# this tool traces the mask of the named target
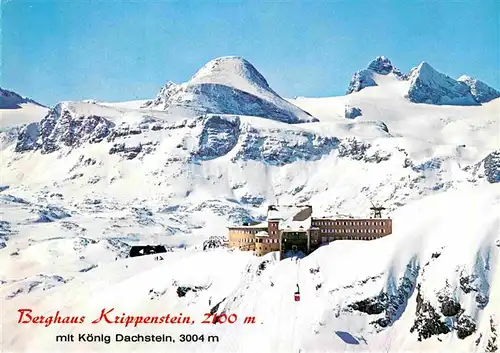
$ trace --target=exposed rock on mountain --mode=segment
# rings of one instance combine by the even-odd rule
[[[357,117],[362,115],[362,113],[361,109],[355,107],[347,106],[346,105],[345,111],[345,115],[346,119],[353,119]]]
[[[426,62],[422,62],[416,69],[412,70],[409,76],[410,86],[406,98],[415,103],[421,103],[441,105],[478,105],[471,93],[468,85],[462,82],[457,81],[437,71]]]
[[[457,79],[459,80],[457,81],[462,82],[469,86],[470,91],[475,100],[479,103],[485,103],[497,98],[500,97],[500,92],[489,86],[483,82],[479,80],[473,78],[469,76],[464,75]]]
[[[401,72],[400,70],[393,66],[391,62],[387,57],[383,56],[379,56],[369,64],[368,69],[372,71],[381,75],[387,75],[392,73],[396,76],[401,78],[405,78],[405,77]]]
[[[72,147],[79,145],[85,142],[93,143],[102,141],[111,132],[111,128],[115,125],[110,121],[100,116],[91,115],[87,116],[77,115],[64,103],[58,103],[40,123],[31,123],[21,130],[15,149],[16,152],[21,152],[29,150],[41,150],[42,153],[50,153],[55,151],[63,146]]]
[[[237,145],[240,132],[240,119],[237,117],[233,118],[216,116],[207,116],[202,122],[202,131],[198,140],[198,147],[193,155],[201,160],[210,160],[225,155]]]
[[[314,117],[280,97],[277,93],[272,90],[263,76],[256,70],[254,66],[244,59],[239,57],[222,57],[210,61],[203,67],[186,83],[178,85],[169,82],[162,88],[155,100],[146,102],[144,107],[175,112],[182,111],[191,111],[197,114],[227,114],[255,116],[276,120],[288,123],[296,123],[318,121]]]
[[[442,319],[440,315],[432,305],[422,297],[422,296],[419,284],[416,299],[417,303],[416,314],[416,318],[413,326],[411,327],[410,332],[416,331],[418,336],[418,340],[427,339],[435,335],[445,334],[450,332],[451,330]]]
[[[359,91],[366,87],[377,86],[375,81],[372,76],[373,72],[369,70],[361,70],[354,73],[349,84],[346,94],[348,94]]]
[[[354,73],[349,84],[346,94],[348,94],[359,91],[366,87],[377,86],[375,79],[374,80],[375,75],[387,75],[391,74],[395,76],[400,79],[405,79],[406,77],[396,68],[392,64],[389,59],[383,56],[379,56],[369,64],[367,69],[361,70]]]
[[[484,173],[489,183],[496,183],[500,182],[500,150],[498,150],[490,153],[483,161],[484,165]]]
[[[474,320],[471,316],[465,314],[461,314],[458,318],[456,325],[457,336],[461,339],[463,339],[469,336],[475,332],[476,330],[476,324]]]
[[[160,108],[165,109],[171,96],[178,91],[179,85],[176,84],[170,81],[168,81],[160,90],[155,99],[147,101],[142,105],[142,108]]]
[[[281,166],[292,163],[299,160],[308,161],[318,160],[327,155],[334,149],[338,147],[340,141],[334,137],[326,137],[308,132],[291,130],[283,134],[284,131],[280,129],[258,129],[247,124],[242,130],[240,138],[240,147],[233,161],[238,159],[260,161],[267,164],[277,166]]]

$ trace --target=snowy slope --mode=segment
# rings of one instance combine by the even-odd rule
[[[197,322],[192,325],[139,325],[137,329],[125,328],[121,325],[87,324],[72,326],[52,325],[47,328],[40,325],[19,325],[9,320],[5,328],[13,334],[4,337],[4,347],[16,347],[16,351],[111,351],[115,345],[87,344],[83,346],[54,344],[54,335],[73,332],[118,333],[165,333],[176,336],[182,333],[217,334],[221,338],[218,345],[178,344],[169,346],[170,351],[259,352],[330,352],[334,351],[437,352],[444,348],[454,352],[482,352],[494,336],[490,321],[498,328],[498,310],[500,306],[498,216],[500,193],[498,185],[486,185],[430,197],[401,208],[393,216],[397,223],[392,236],[372,242],[339,241],[320,249],[297,264],[292,260],[277,262],[273,254],[253,259],[250,254],[217,249],[204,252],[182,250],[164,254],[164,261],[154,261],[153,257],[125,259],[85,272],[73,272],[71,278],[63,275],[55,287],[41,291],[41,285],[32,285],[41,278],[3,283],[4,293],[10,293],[20,287],[4,309],[4,317],[18,317],[17,308],[33,308],[36,314],[54,313],[54,303],[66,303],[57,307],[63,315],[87,315],[89,321],[98,317],[102,308],[116,308],[117,314],[123,312],[131,315],[166,314],[190,316]],[[432,326],[419,325],[422,315],[417,308],[418,296],[433,309],[438,321],[454,327],[449,334],[435,335],[419,341],[417,336],[434,333]],[[215,312],[236,313],[239,317],[256,316],[256,324],[212,325],[203,324],[204,314],[220,302]],[[459,319],[443,316],[443,303],[448,300],[459,304]],[[471,317],[476,332],[464,339],[457,337],[470,327],[459,323],[460,318]],[[302,302],[295,303],[292,296],[296,282],[301,286]],[[361,305],[362,301],[380,297],[380,308]],[[121,351],[137,351],[145,348],[139,345],[120,345]],[[163,346],[151,344],[147,351],[164,351]],[[470,207],[459,207],[464,199],[475,201]],[[191,288],[184,297],[178,288]],[[87,254],[96,254],[96,249],[88,249]],[[466,224],[455,219],[470,219]],[[29,256],[21,251],[18,257]],[[385,322],[384,326],[373,322]],[[47,279],[42,284],[49,286]]]
[[[252,108],[251,114],[192,113],[201,106],[187,108],[183,100],[172,110],[162,104],[141,108],[145,103],[62,102],[36,122],[0,132],[0,275],[3,333],[2,346],[6,352],[111,351],[134,351],[211,352],[486,352],[498,343],[500,221],[498,211],[500,199],[500,99],[473,106],[417,104],[405,98],[412,82],[382,72],[373,76],[377,85],[341,97],[293,99],[290,105],[279,103],[289,116],[298,117],[302,108],[320,121],[292,124]],[[349,215],[367,217],[371,201],[384,203],[393,221],[393,235],[371,242],[337,241],[298,261],[278,261],[275,253],[259,259],[248,253],[219,248],[202,251],[202,243],[211,236],[226,236],[225,225],[264,220],[268,204],[312,204],[314,215]],[[55,334],[74,333],[192,333],[219,334],[219,343],[189,344],[55,343]],[[221,65],[203,67],[186,85],[212,84],[230,87],[262,97],[275,97],[263,78],[233,58]],[[181,313],[194,317],[194,325],[143,325],[136,328],[88,323],[106,306],[131,315]],[[87,315],[87,324],[42,326],[17,323],[19,308],[31,308],[39,315]],[[256,324],[212,325],[200,323],[209,311],[256,317]],[[127,258],[130,246],[138,244],[166,244],[170,250],[159,262],[152,257]],[[346,107],[359,109],[361,115],[346,120]],[[303,299],[295,304],[292,293],[299,282]],[[227,103],[226,95],[217,99],[216,107]],[[242,69],[242,75],[226,75]],[[178,86],[168,85],[164,93]]]

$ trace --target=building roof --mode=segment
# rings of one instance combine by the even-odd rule
[[[254,235],[257,237],[267,237],[270,235],[265,231],[260,231],[256,234]]]
[[[269,206],[268,211],[268,220],[279,220],[279,229],[290,231],[296,230],[297,231],[305,231],[311,227],[311,223],[312,207],[307,205],[303,206],[284,206],[281,205],[277,206]]]

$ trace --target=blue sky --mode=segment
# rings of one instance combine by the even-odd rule
[[[235,1],[174,2],[158,1],[42,1],[2,0],[2,49],[1,86],[50,105],[62,100],[96,99],[106,101],[114,101],[152,98],[166,81],[184,82],[206,62],[218,56],[235,55],[246,57],[265,76],[272,87],[283,96],[328,96],[344,94],[353,72],[363,68],[376,56],[385,55],[404,73],[424,60],[440,71],[454,78],[466,73],[500,89],[499,1],[450,2],[446,1],[347,1],[325,2],[287,1],[283,2]]]

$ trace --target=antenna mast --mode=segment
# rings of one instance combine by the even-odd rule
[[[382,211],[386,209],[386,208],[380,205],[376,205],[372,202],[370,201],[372,205],[373,206],[369,209],[373,211],[373,218],[382,218]]]

